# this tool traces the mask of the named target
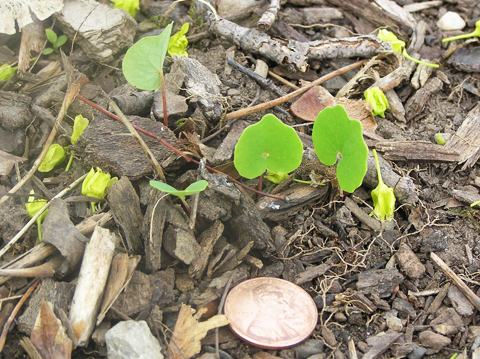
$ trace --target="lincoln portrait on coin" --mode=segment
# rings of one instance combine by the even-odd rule
[[[259,286],[252,291],[252,299],[258,309],[253,319],[249,325],[247,331],[248,334],[258,339],[273,341],[278,341],[287,340],[298,335],[298,331],[295,328],[295,324],[306,320],[305,314],[298,308],[292,307],[287,300],[282,290],[276,287],[266,284]]]

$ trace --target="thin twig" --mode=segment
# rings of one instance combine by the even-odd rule
[[[263,31],[267,31],[272,25],[276,19],[277,18],[277,14],[280,8],[280,1],[278,0],[271,0],[271,3],[269,7],[263,14],[259,20],[258,19],[257,26]]]
[[[11,325],[15,317],[24,303],[35,289],[40,282],[40,279],[37,279],[31,286],[27,291],[22,298],[17,304],[14,309],[9,318],[4,326],[0,339],[0,353],[2,352],[5,344],[7,335]]]
[[[165,181],[165,176],[162,168],[158,162],[155,156],[130,122],[123,113],[115,102],[116,101],[110,101],[110,105],[127,128],[130,132],[135,140],[137,141],[149,160],[154,170],[161,179]]]
[[[334,71],[322,77],[299,89],[284,96],[262,104],[248,108],[234,111],[226,115],[226,119],[229,120],[253,114],[261,111],[266,110],[284,103],[295,98],[299,96],[311,88],[319,85],[337,76],[361,66],[366,62],[366,60],[362,60]]]
[[[81,74],[76,80],[75,82],[70,85],[66,92],[66,94],[52,130],[40,154],[34,163],[32,167],[25,175],[8,193],[9,194],[15,193],[34,175],[44,158],[57,133],[61,123],[66,113],[68,108],[73,101],[80,90],[88,81],[85,75]],[[10,197],[6,195],[0,198],[0,206]]]

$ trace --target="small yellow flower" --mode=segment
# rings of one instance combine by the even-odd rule
[[[92,168],[90,172],[89,172],[82,185],[82,194],[86,196],[94,197],[99,199],[103,199],[106,194],[106,190],[119,178],[115,177],[111,178],[111,175],[107,173],[103,173],[99,167],[96,171]]]
[[[373,116],[381,116],[383,119],[385,116],[385,111],[389,108],[389,104],[387,99],[385,95],[382,90],[378,87],[373,87],[375,88],[368,89],[364,92],[365,100],[371,104],[372,108],[372,112]]]

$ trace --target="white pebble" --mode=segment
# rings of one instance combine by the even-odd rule
[[[441,30],[447,31],[458,30],[462,30],[466,25],[466,23],[461,16],[457,13],[448,11],[438,20],[437,25]]]

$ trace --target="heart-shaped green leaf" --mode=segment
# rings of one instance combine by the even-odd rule
[[[257,177],[263,174],[266,169],[276,173],[287,173],[293,171],[300,165],[302,159],[303,149],[302,143],[294,129],[284,124],[275,116],[268,114],[263,117],[261,121],[246,128],[242,134],[235,148],[234,159],[234,165],[241,176],[250,179]]]
[[[128,82],[132,85],[143,90],[157,90],[161,85],[161,73],[163,73],[163,65],[167,50],[172,27],[172,22],[164,29],[160,35],[156,36],[142,38],[136,43],[126,52],[122,65],[123,74]]]
[[[197,181],[188,186],[185,190],[178,190],[171,186],[165,183],[157,181],[151,180],[150,183],[151,186],[163,192],[180,197],[180,198],[185,199],[186,196],[192,195],[205,190],[208,185],[208,182],[204,180]]]
[[[350,119],[343,106],[339,105],[333,107],[327,107],[319,113],[313,127],[312,138],[315,151],[321,162],[327,165],[334,165],[337,160],[337,154],[341,154],[341,158],[337,166],[337,177],[340,187],[345,191],[351,193],[361,185],[367,170],[367,166],[368,148],[363,139],[362,132],[362,127],[359,121]]]

